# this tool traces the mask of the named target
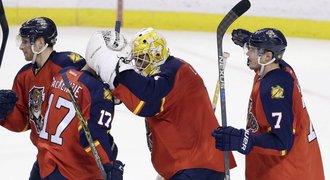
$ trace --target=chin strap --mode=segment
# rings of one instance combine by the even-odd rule
[[[41,53],[48,47],[48,43],[46,43],[44,47],[38,52],[37,53],[34,49],[34,45],[35,44],[31,45],[31,49],[33,53],[32,64],[35,64],[36,59],[37,55]]]
[[[258,63],[261,67],[258,73],[259,77],[262,77],[263,75],[265,66],[266,66],[274,62],[276,59],[274,58],[270,61],[264,64],[263,64],[259,61],[261,60],[261,56],[258,56]]]

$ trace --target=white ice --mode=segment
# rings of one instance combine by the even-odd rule
[[[330,106],[329,84],[330,70],[330,60],[328,56],[330,48],[330,41],[323,40],[288,38],[288,45],[284,59],[293,66],[299,79],[310,116],[317,134],[323,159],[323,163],[326,177],[330,178],[330,146],[328,125],[330,125],[328,113]],[[156,178],[157,174],[153,168],[150,159],[145,136],[145,127],[143,119],[135,116],[126,109],[124,105],[120,105],[116,110],[112,133],[119,148],[118,158],[125,163],[124,179],[131,180],[151,180]],[[172,55],[179,57],[192,64],[202,77],[212,98],[218,75],[216,33],[180,31],[161,31],[166,38]],[[231,54],[226,66],[225,77],[226,89],[227,121],[229,125],[242,128],[245,126],[247,106],[254,73],[246,67],[246,58],[243,53],[242,49],[232,43],[229,35],[226,35],[223,42],[224,50]],[[30,141],[29,132],[15,133],[0,127],[0,180],[18,180],[27,179],[33,163],[36,159],[37,150]],[[10,27],[10,35],[0,71],[0,89],[9,89],[17,72],[26,62],[22,53],[15,44],[15,38],[19,27]],[[87,41],[92,32],[101,28],[59,27],[58,44],[54,47],[58,51],[72,50],[83,55]],[[231,170],[231,179],[237,180],[244,179],[244,156],[235,152],[234,155],[238,165],[235,169]],[[124,34],[131,37],[138,29],[121,29]],[[220,117],[219,107],[215,114]]]

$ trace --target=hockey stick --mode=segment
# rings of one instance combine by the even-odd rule
[[[216,108],[220,92],[220,82],[218,78],[217,82],[213,98],[212,102],[212,106],[214,113],[216,110]],[[226,64],[228,57],[229,59],[230,54],[228,52],[224,52],[223,56],[224,58],[224,69]]]
[[[116,20],[115,27],[115,31],[119,33],[120,33],[121,21],[120,20]]]
[[[69,94],[72,101],[72,103],[76,111],[77,116],[80,121],[84,132],[87,140],[91,149],[93,155],[99,169],[104,179],[105,180],[106,180],[107,176],[106,172],[105,171],[99,155],[97,151],[88,126],[87,122],[84,118],[81,110],[74,96],[74,95],[73,91],[66,74],[64,73],[61,74],[65,85],[67,89],[68,94]]]
[[[115,40],[113,45],[115,48],[119,46],[120,45],[116,42],[119,40],[119,36],[121,24],[121,21],[120,20],[116,20],[115,25],[115,32],[117,32],[116,35]]]
[[[242,0],[232,8],[225,16],[219,24],[217,30],[217,44],[218,56],[219,78],[220,96],[221,108],[221,112],[222,126],[225,127],[227,126],[226,108],[225,91],[225,79],[224,75],[225,65],[225,57],[223,51],[222,43],[224,35],[226,31],[233,22],[250,8],[251,4],[250,4],[249,0]],[[225,150],[224,155],[224,163],[225,175],[225,179],[228,180],[230,179],[230,174],[229,169],[230,171],[229,152]]]
[[[5,14],[5,13],[3,5],[2,0],[0,0],[0,23],[2,31],[2,35],[3,35],[1,47],[0,52],[0,66],[1,68],[1,64],[3,59],[4,53],[6,46],[7,41],[9,33],[9,29]]]

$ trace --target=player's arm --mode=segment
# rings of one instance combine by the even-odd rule
[[[118,150],[113,138],[110,133],[111,125],[113,119],[114,107],[113,99],[111,97],[110,90],[105,86],[95,86],[94,90],[90,92],[91,100],[90,109],[86,108],[82,110],[84,114],[88,113],[87,117],[89,117],[88,122],[88,126],[96,148],[103,164],[106,172],[111,172],[112,176],[115,174],[122,176],[123,170],[118,167],[123,166],[121,162],[116,160]],[[92,155],[91,149],[83,131],[82,127],[79,126],[80,139],[80,143],[83,147],[88,154]]]
[[[164,101],[164,97],[168,94],[173,86],[174,82],[174,77],[173,73],[168,72],[167,74],[166,72],[150,77],[144,77],[132,70],[121,72],[120,74],[116,79],[115,83],[117,87],[113,93],[116,97],[120,99],[133,113],[144,117],[153,116],[161,111]]]
[[[12,90],[2,90],[0,101],[1,115],[0,119],[3,119],[0,121],[0,125],[6,128],[11,131],[18,132],[26,131],[26,130],[30,128],[28,118],[28,102],[26,102],[24,97],[27,93],[24,86],[25,76],[21,75],[24,73],[24,69],[27,67],[23,67],[21,71],[19,72],[15,78]]]
[[[293,104],[292,99],[293,87],[294,85],[293,80],[288,74],[284,73],[278,73],[277,76],[273,76],[272,75],[273,79],[269,79],[260,85],[261,97],[262,105],[268,122],[270,126],[265,134],[257,135],[254,138],[254,145],[261,148],[256,148],[257,152],[269,154],[274,154],[285,155],[291,148],[293,144],[294,137],[293,120],[294,117],[292,109]],[[274,150],[276,151],[269,151]]]
[[[129,58],[131,61],[131,49],[127,46],[127,42],[122,34],[117,34],[113,31],[98,31],[92,35],[86,48],[86,52],[85,56],[88,65],[99,75],[102,80],[110,85],[110,89],[115,91],[112,93],[119,99],[134,113],[141,116],[152,116],[158,113],[161,108],[162,100],[170,90],[172,85],[167,76],[153,77],[144,77],[135,72],[130,64],[125,63]],[[119,46],[114,47],[110,45],[115,43]]]
[[[262,106],[265,113],[266,119],[270,126],[268,128],[266,133],[256,135],[254,134],[250,134],[247,130],[230,127],[220,127],[211,134],[216,138],[216,147],[221,150],[227,151],[232,150],[236,150],[244,154],[249,154],[253,147],[254,152],[272,155],[276,155],[281,156],[286,155],[293,145],[294,136],[293,127],[292,97],[293,87],[293,80],[286,76],[281,77],[277,76],[273,76],[279,79],[271,79],[264,80],[260,87]],[[281,79],[281,81],[277,80]]]

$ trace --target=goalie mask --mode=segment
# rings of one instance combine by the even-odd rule
[[[167,44],[165,39],[158,33],[152,28],[147,28],[143,29],[135,35],[132,39],[133,58],[133,63],[136,69],[144,76],[150,75],[152,72],[154,70],[166,61],[166,60],[169,56],[169,49],[167,48]]]

